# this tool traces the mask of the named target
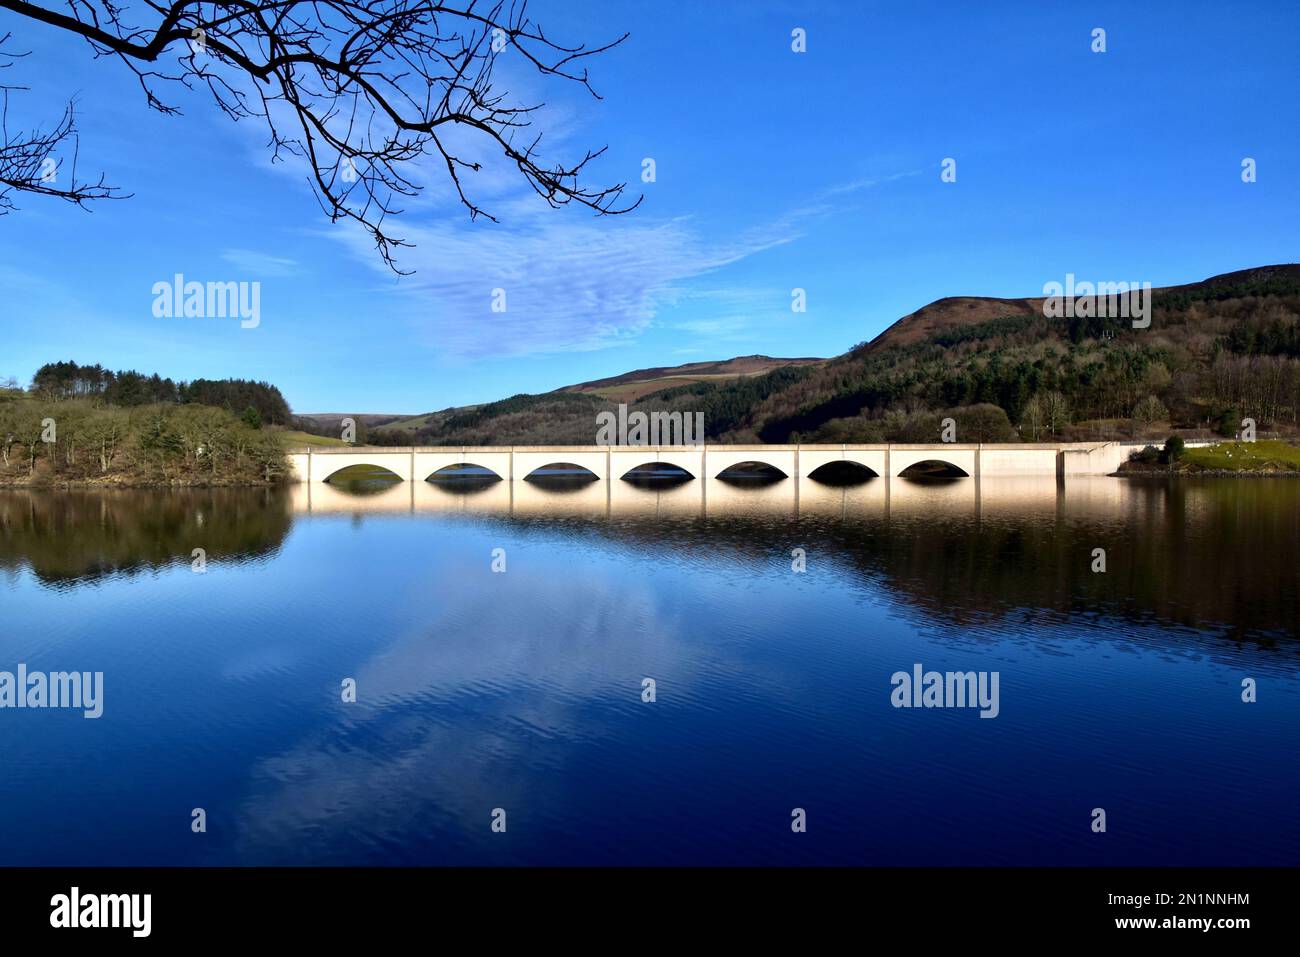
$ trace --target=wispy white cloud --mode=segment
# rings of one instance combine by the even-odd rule
[[[751,328],[747,316],[729,316],[716,318],[688,320],[672,324],[672,328],[716,340],[721,339],[732,340],[745,337]]]
[[[821,199],[827,200],[848,194],[856,193],[907,178],[913,177],[921,174],[924,170],[917,169],[882,176],[864,177],[831,186],[823,190],[820,195]]]
[[[499,225],[445,214],[433,225],[418,225],[405,216],[399,233],[416,248],[400,250],[400,265],[414,273],[376,289],[388,313],[409,323],[421,343],[448,356],[468,359],[599,350],[635,340],[663,311],[702,301],[711,314],[705,319],[683,320],[672,327],[711,340],[746,341],[788,308],[787,291],[726,283],[710,285],[706,278],[736,263],[800,238],[815,220],[842,210],[844,198],[918,173],[911,171],[831,186],[765,224],[722,239],[706,239],[690,217],[652,223],[641,214],[596,219],[571,209],[552,211],[533,197],[511,201],[511,216]],[[344,229],[329,233],[386,279],[393,277],[376,255],[370,237],[360,230]],[[491,308],[504,296],[504,312]]]
[[[402,251],[401,265],[416,271],[401,280],[387,298],[404,318],[423,333],[424,342],[450,354],[473,357],[588,351],[618,345],[644,331],[664,304],[680,298],[688,282],[793,239],[797,231],[762,229],[722,242],[705,241],[687,218],[651,223],[643,220],[579,217],[566,210],[506,226],[452,221],[417,228],[408,223],[403,233],[417,248]],[[335,231],[335,235],[378,270],[382,270],[369,239],[358,231]],[[505,311],[492,310],[503,294]]]
[[[221,258],[241,272],[256,276],[279,277],[295,275],[300,272],[300,264],[294,259],[279,257],[258,251],[245,249],[226,249],[221,254]]]

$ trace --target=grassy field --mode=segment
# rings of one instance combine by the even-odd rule
[[[373,427],[372,431],[382,431],[399,429],[406,430],[416,430],[423,427],[428,424],[432,414],[427,414],[406,419],[401,419],[378,426]]]
[[[340,439],[310,434],[305,432],[292,430],[283,430],[282,435],[286,444],[291,447],[304,446],[342,446],[348,444]]]
[[[659,391],[679,386],[703,382],[731,382],[753,374],[682,374],[589,389],[578,390],[617,402],[631,403]]]
[[[1300,447],[1277,440],[1261,440],[1252,443],[1226,442],[1207,447],[1187,449],[1181,461],[1182,466],[1197,469],[1251,472],[1300,471]]]

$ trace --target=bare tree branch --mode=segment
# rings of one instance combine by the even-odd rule
[[[580,160],[546,166],[539,154],[540,135],[523,135],[541,104],[513,105],[492,83],[498,57],[508,52],[545,77],[570,80],[597,97],[584,62],[620,44],[627,34],[605,44],[568,46],[553,40],[526,16],[526,0],[462,0],[458,3],[412,0],[143,0],[152,24],[131,26],[114,0],[66,0],[66,13],[23,0],[0,0],[0,8],[86,38],[97,56],[115,57],[136,75],[150,109],[176,113],[159,92],[171,84],[205,89],[219,108],[233,119],[257,118],[266,124],[273,161],[294,155],[307,161],[311,186],[330,220],[352,219],[370,232],[384,261],[397,272],[394,251],[409,244],[386,232],[385,218],[400,213],[400,198],[418,196],[417,163],[427,155],[445,168],[457,196],[473,218],[496,219],[471,198],[464,175],[481,170],[480,162],[460,155],[448,134],[453,128],[469,131],[518,170],[528,184],[553,208],[576,202],[602,215],[628,212],[641,202],[622,203],[626,183],[592,188],[580,182],[584,169],[605,150],[587,151]],[[169,51],[176,54],[174,67],[159,65]]]
[[[27,192],[59,198],[85,208],[87,202],[98,199],[123,198],[115,195],[115,188],[106,186],[102,175],[95,183],[80,181],[77,176],[78,138],[76,134],[74,104],[69,102],[57,124],[50,130],[34,129],[11,132],[9,126],[9,99],[11,92],[24,88],[0,83],[0,216],[15,210],[13,192]],[[0,36],[0,70],[11,68],[12,60],[27,55],[5,50],[11,35]],[[66,164],[59,154],[70,146],[71,162]]]

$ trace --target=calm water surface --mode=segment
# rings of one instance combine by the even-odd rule
[[[1300,864],[1300,645],[1300,481],[1132,482],[1113,479],[916,483],[895,479],[841,489],[802,479],[738,487],[715,481],[655,490],[630,484],[416,483],[371,487],[300,486],[278,491],[0,492],[0,669],[104,671],[104,716],[93,721],[67,710],[0,710],[0,864],[503,864],[640,863],[1031,864]],[[889,676],[918,662],[927,669],[1000,672],[1000,715],[991,721],[968,709],[893,709]],[[206,809],[208,833],[191,833],[191,809]],[[794,807],[807,809],[808,833],[790,832]],[[507,833],[491,833],[492,808],[507,809]],[[1258,682],[1258,703],[1240,701],[1245,677]],[[1089,829],[1095,807],[1109,816],[1105,835]],[[358,702],[341,701],[341,681],[356,679]],[[207,573],[192,572],[192,549],[206,549]],[[1106,549],[1107,572],[1091,572],[1094,548]],[[641,701],[644,677],[656,680],[657,701]],[[492,572],[493,549],[505,549],[506,573]],[[795,548],[806,552],[806,573],[791,571]]]

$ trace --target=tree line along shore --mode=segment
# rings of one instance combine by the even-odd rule
[[[200,380],[179,383],[160,377],[63,362],[44,365],[26,390],[11,379],[0,390],[0,485],[237,485],[270,484],[284,479],[288,468],[284,455],[291,415],[287,402],[273,385],[243,380]]]

